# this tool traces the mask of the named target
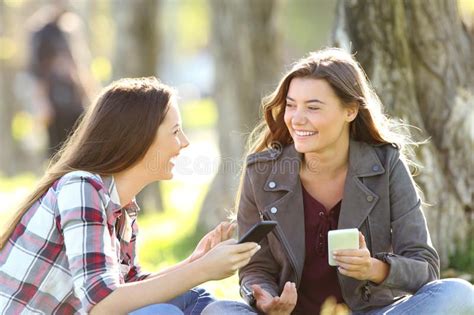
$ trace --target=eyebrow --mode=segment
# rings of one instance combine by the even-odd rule
[[[178,123],[176,124],[171,128],[173,129],[177,127],[181,127],[181,125],[182,124]]]
[[[308,104],[309,103],[316,103],[325,104],[324,102],[318,99],[308,99],[310,100],[306,100],[304,103]],[[295,102],[295,100],[288,96],[285,98],[290,101]]]

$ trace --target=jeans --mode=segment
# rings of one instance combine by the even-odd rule
[[[205,290],[201,288],[194,288],[179,296],[165,303],[154,304],[143,307],[128,314],[130,315],[199,315],[206,306],[215,301],[215,299]]]
[[[351,314],[358,315],[362,314],[373,315],[377,315],[386,314],[391,315],[412,314],[421,315],[425,314],[430,315],[443,315],[447,314],[452,315],[469,315],[474,314],[474,291],[473,287],[469,282],[459,279],[444,279],[430,282],[422,287],[413,295],[407,296],[390,305],[367,312],[354,312]],[[258,314],[257,310],[243,303],[235,301],[216,301],[205,308],[202,313],[204,315],[217,315],[222,314],[231,315],[246,314],[251,315]]]

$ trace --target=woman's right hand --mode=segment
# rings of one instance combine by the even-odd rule
[[[288,315],[292,312],[296,305],[297,299],[297,292],[295,284],[291,282],[286,282],[286,283],[280,297],[276,296],[274,297],[269,293],[263,289],[258,285],[252,285],[253,292],[256,302],[256,307],[265,314],[270,315]]]
[[[237,244],[236,240],[232,239],[220,243],[213,248],[202,257],[197,260],[197,262],[202,263],[203,269],[206,273],[208,280],[219,280],[231,276],[239,269],[248,264],[251,258],[261,247],[257,243],[249,242],[241,244]]]

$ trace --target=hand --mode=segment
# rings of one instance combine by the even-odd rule
[[[338,265],[338,269],[341,274],[360,280],[369,280],[378,283],[382,282],[386,277],[388,273],[388,265],[382,261],[372,258],[366,244],[363,234],[359,232],[359,250],[339,250],[332,253],[334,258]]]
[[[272,297],[272,295],[263,289],[258,285],[253,285],[252,287],[254,296],[256,300],[256,307],[261,311],[268,315],[287,315],[291,313],[296,305],[297,297],[297,293],[295,284],[291,282],[286,282],[286,283],[280,297]]]
[[[227,222],[222,222],[214,229],[206,234],[200,241],[191,255],[187,258],[187,262],[191,262],[196,260],[200,258],[206,254],[209,250],[213,248],[218,244],[231,238],[235,229],[236,225],[235,223]]]
[[[196,261],[202,264],[202,268],[206,273],[205,279],[210,280],[219,280],[231,276],[239,269],[246,265],[254,254],[261,248],[257,243],[249,242],[238,244],[233,238],[220,243],[209,251],[202,257]]]
[[[351,314],[350,310],[347,305],[343,303],[339,304],[337,303],[337,299],[333,296],[329,296],[323,303],[321,307],[320,314],[321,315],[346,315]]]

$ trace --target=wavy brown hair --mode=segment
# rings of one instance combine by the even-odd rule
[[[132,166],[142,159],[155,138],[158,128],[164,119],[169,108],[169,104],[174,92],[171,88],[161,83],[154,77],[147,78],[122,79],[112,83],[104,89],[93,104],[79,121],[75,130],[52,160],[48,168],[34,190],[17,209],[6,224],[7,229],[0,234],[0,250],[4,246],[23,215],[47,192],[54,182],[69,172],[77,170],[87,171],[105,176],[120,172]]]
[[[278,85],[275,91],[262,100],[263,119],[251,133],[248,144],[248,154],[262,151],[278,146],[284,146],[293,142],[284,120],[286,99],[290,83],[293,78],[301,78],[324,79],[332,88],[340,99],[343,106],[352,106],[357,105],[359,109],[357,116],[350,124],[350,137],[355,140],[373,144],[392,144],[400,148],[410,141],[404,130],[404,125],[391,119],[384,115],[382,105],[378,97],[370,85],[366,75],[359,63],[349,53],[337,48],[329,48],[310,53],[307,57],[296,62],[290,71],[286,73]]]

